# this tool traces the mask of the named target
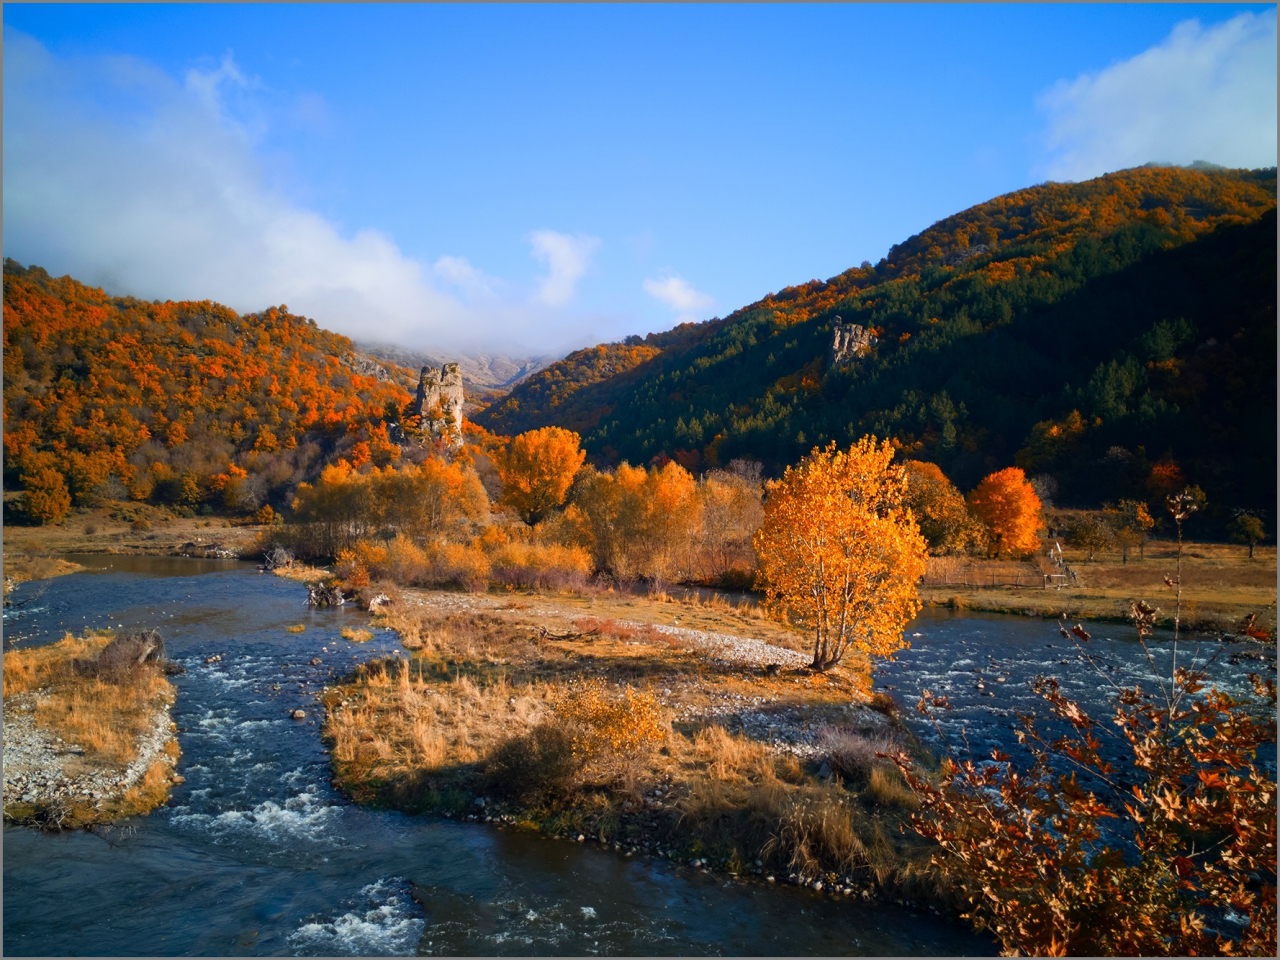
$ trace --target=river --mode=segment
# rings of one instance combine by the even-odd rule
[[[351,609],[306,611],[304,587],[235,562],[84,556],[85,572],[19,587],[13,598],[40,597],[5,613],[5,646],[39,645],[86,626],[160,627],[171,657],[184,665],[174,716],[183,753],[177,769],[185,778],[164,808],[116,827],[54,835],[6,825],[4,832],[4,952],[28,955],[942,955],[991,954],[995,945],[960,925],[907,907],[840,900],[791,887],[735,882],[662,861],[632,858],[512,830],[357,808],[332,789],[316,697],[324,685],[356,663],[396,650],[395,635],[383,631],[361,646],[340,638],[341,627],[366,623],[367,616]],[[907,630],[914,644],[877,679],[910,704],[922,685],[951,694],[958,708],[946,721],[948,735],[964,726],[972,746],[1009,742],[1009,711],[1029,702],[1024,680],[1049,668],[1080,677],[1080,693],[1097,694],[1097,678],[1057,662],[1074,656],[1051,623],[1010,617],[923,615]],[[1131,639],[1094,640],[1126,676],[1140,665]],[[1246,671],[1220,661],[1234,684]],[[307,720],[289,719],[294,709],[306,710]],[[284,629],[300,622],[307,628],[299,635]]]

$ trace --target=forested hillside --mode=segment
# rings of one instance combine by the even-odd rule
[[[253,510],[275,498],[278,506],[301,478],[318,473],[321,463],[340,454],[357,461],[389,461],[400,450],[387,442],[386,418],[396,419],[410,397],[402,382],[408,371],[385,371],[353,353],[350,341],[280,307],[244,316],[211,301],[151,302],[110,296],[67,277],[53,279],[42,268],[4,261],[4,471],[6,488],[23,487],[36,520],[56,519],[71,504],[91,504],[102,498],[160,502],[188,508]]]
[[[913,458],[935,461],[964,489],[997,468],[1016,462],[1056,484],[1059,501],[1091,506],[1142,490],[1156,472],[1201,484],[1219,506],[1271,506],[1276,472],[1275,171],[1231,171],[1149,167],[1120,172],[1079,184],[1047,184],[1018,191],[945,219],[893,249],[884,261],[772,294],[726,318],[691,327],[627,369],[597,376],[580,351],[515,389],[480,420],[499,433],[551,423],[583,430],[586,449],[598,462],[643,462],[666,455],[692,468],[723,464],[736,457],[759,458],[772,473],[830,438],[846,443],[868,432],[896,438]],[[868,357],[833,367],[829,351],[835,317],[867,327],[878,338]],[[543,384],[574,383],[549,403]]]
[[[695,342],[708,325],[685,323],[666,333],[629,337],[625,342],[602,344],[576,351],[526,379],[504,399],[496,401],[479,419],[498,432],[513,434],[551,424],[582,432],[594,427],[609,410],[596,406],[596,393],[586,389],[606,381],[618,386],[629,373],[648,361],[683,344]]]

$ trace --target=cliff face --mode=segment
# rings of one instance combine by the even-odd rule
[[[462,437],[464,392],[461,372],[458,363],[447,363],[437,371],[434,367],[424,366],[421,371],[416,398],[416,412],[421,419],[424,435],[432,437],[447,436],[452,442],[460,443]]]
[[[830,362],[833,367],[846,365],[867,356],[878,341],[876,337],[861,325],[854,323],[847,324],[838,316],[833,320],[832,342],[830,350]]]

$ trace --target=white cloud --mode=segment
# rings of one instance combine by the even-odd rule
[[[202,71],[197,68],[192,68],[187,71],[185,77],[187,89],[197,95],[206,108],[214,112],[221,113],[223,98],[223,85],[228,84],[245,90],[255,85],[243,74],[234,60],[232,53],[228,52],[224,56],[218,68],[210,71]]]
[[[275,121],[254,94],[260,85],[228,57],[209,71],[191,70],[180,83],[146,61],[123,57],[70,59],[55,56],[30,37],[6,29],[4,68],[4,228],[6,255],[123,294],[152,299],[216,299],[242,312],[282,303],[327,327],[357,339],[436,349],[548,350],[577,345],[584,331],[571,317],[549,327],[544,310],[504,293],[504,285],[459,257],[447,256],[425,265],[402,252],[391,237],[373,228],[347,232],[270,185],[273,171],[258,161],[254,140]],[[551,269],[539,292],[543,303],[565,303],[599,240],[537,233]]]
[[[445,255],[439,258],[432,267],[433,272],[437,277],[453,286],[470,298],[478,299],[495,297],[505,285],[499,278],[489,276],[474,266],[465,258]]]
[[[1195,19],[1178,24],[1166,40],[1130,59],[1072,81],[1062,80],[1042,96],[1037,106],[1048,115],[1043,174],[1057,180],[1080,180],[1153,161],[1185,164],[1200,159],[1232,167],[1275,166],[1277,130],[1276,55],[1276,14],[1272,11],[1258,15],[1248,12],[1206,30]]]
[[[541,230],[531,233],[530,238],[532,256],[547,267],[548,273],[541,281],[534,300],[549,307],[560,307],[568,304],[573,299],[577,282],[587,271],[592,257],[601,244],[600,238],[583,235],[569,235],[550,230]]]
[[[695,289],[678,275],[671,275],[661,279],[647,279],[642,282],[643,289],[651,296],[666,304],[679,314],[678,323],[696,319],[696,311],[709,311],[716,303],[712,297]]]

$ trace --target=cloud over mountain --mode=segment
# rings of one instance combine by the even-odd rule
[[[191,69],[179,82],[149,62],[129,57],[60,57],[20,32],[8,30],[5,39],[4,225],[7,255],[98,284],[111,292],[160,299],[214,298],[244,312],[282,303],[330,328],[357,338],[463,351],[497,343],[519,350],[520,330],[530,330],[529,344],[546,350],[567,346],[570,320],[550,312],[568,303],[600,240],[541,231],[534,235],[534,255],[550,267],[537,289],[521,291],[479,270],[461,256],[444,255],[430,265],[405,254],[390,235],[373,228],[346,230],[278,189],[258,147],[262,131],[274,121],[248,78],[229,54],[212,70]],[[323,104],[308,103],[309,114],[323,113]]]
[[[1274,10],[1263,14],[1246,13],[1206,30],[1196,19],[1180,23],[1164,41],[1132,58],[1071,81],[1061,81],[1040,97],[1039,106],[1048,117],[1043,173],[1055,180],[1080,180],[1153,161],[1186,164],[1202,159],[1226,166],[1254,168],[1276,164],[1277,110],[1276,81],[1276,16]]]

